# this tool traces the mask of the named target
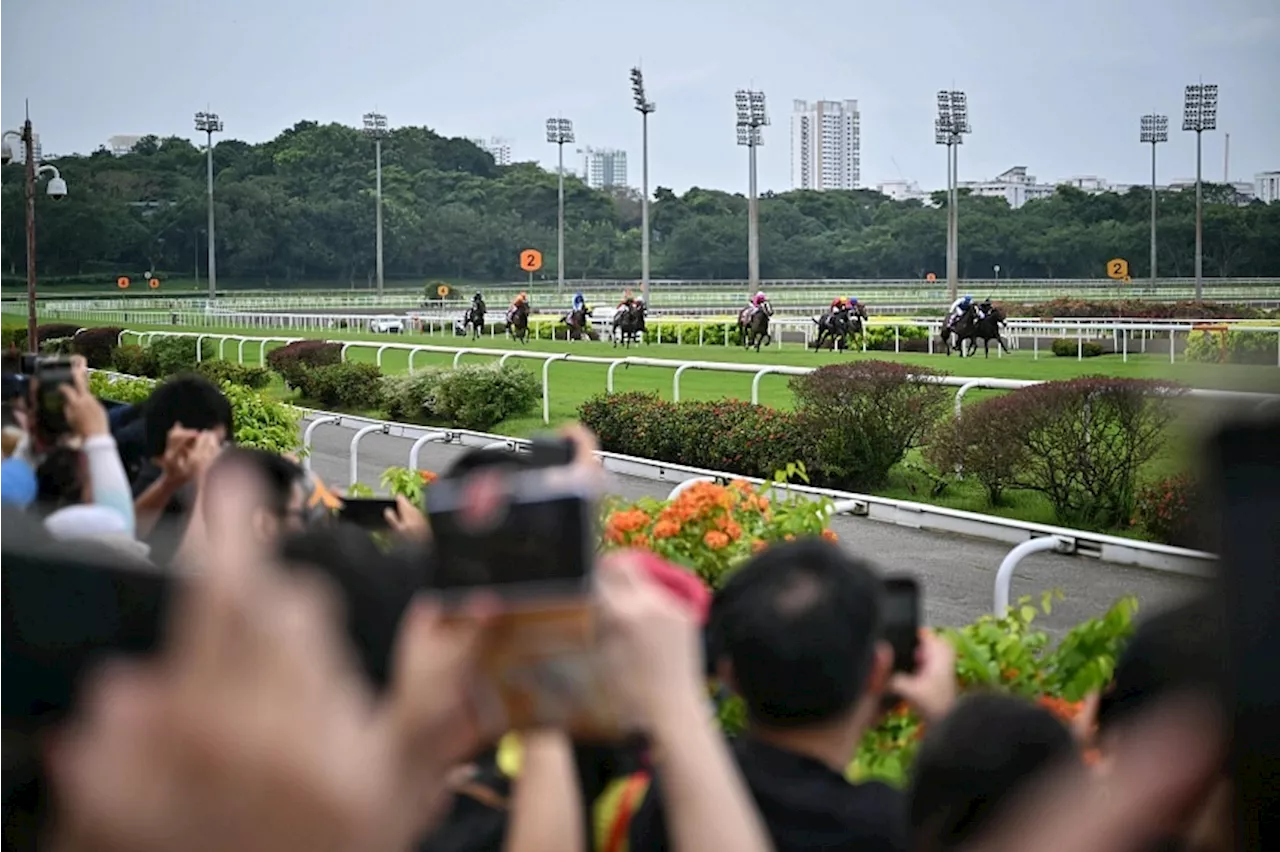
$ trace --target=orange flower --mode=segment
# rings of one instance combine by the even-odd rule
[[[648,548],[650,544],[648,536],[642,533],[633,536],[629,543],[630,546],[638,548]]]
[[[429,485],[437,481],[438,475],[434,472],[427,470],[420,470],[419,474],[422,484]]]
[[[653,535],[655,539],[662,539],[674,537],[680,533],[681,527],[677,521],[665,519],[660,519],[653,528]]]
[[[743,531],[741,526],[732,520],[731,519],[723,529],[724,532],[730,540],[735,541],[741,538]]]
[[[729,537],[722,532],[711,530],[704,535],[703,541],[706,546],[714,550],[718,550],[726,547],[729,543]]]
[[[824,529],[821,534],[824,539],[830,542],[838,542],[838,535],[831,529]]]
[[[1019,675],[1021,671],[1016,668],[1010,668],[1003,669],[1001,673],[1002,678],[1006,680],[1015,680]]]
[[[795,540],[794,534],[788,533],[784,536],[784,540],[790,542]]]
[[[1057,697],[1045,695],[1040,697],[1036,702],[1041,706],[1047,709],[1062,720],[1068,722],[1072,721],[1081,710],[1084,702],[1073,702]]]
[[[608,522],[609,527],[623,533],[634,532],[646,528],[651,523],[651,519],[647,513],[638,509],[631,509],[616,512],[611,515]]]
[[[768,548],[768,542],[761,539],[754,539],[751,544],[752,553],[759,553]]]

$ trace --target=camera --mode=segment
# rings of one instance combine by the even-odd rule
[[[50,198],[54,200],[60,200],[66,196],[68,191],[65,180],[59,177],[54,177],[49,180],[47,188],[47,193]]]

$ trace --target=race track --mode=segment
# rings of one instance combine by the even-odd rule
[[[844,547],[870,561],[884,573],[913,575],[924,585],[927,623],[939,626],[961,625],[991,611],[995,572],[1010,546],[968,538],[918,530],[842,515],[832,523]],[[1107,564],[1094,559],[1053,554],[1035,554],[1021,562],[1013,583],[1011,598],[1061,588],[1066,598],[1055,605],[1051,616],[1041,616],[1043,626],[1054,636],[1082,620],[1099,615],[1121,595],[1136,594],[1143,612],[1150,613],[1204,586],[1203,581],[1181,576]],[[348,483],[351,430],[334,426],[319,426],[313,435],[312,468],[329,483],[342,487]],[[406,465],[411,440],[371,433],[360,442],[359,482],[376,487],[385,468]],[[664,497],[670,490],[670,484],[609,473],[609,492],[625,498]],[[422,450],[419,463],[426,469],[443,472],[466,448],[428,443]]]

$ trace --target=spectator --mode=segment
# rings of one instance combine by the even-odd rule
[[[946,852],[962,848],[1003,815],[1007,799],[1047,773],[1080,758],[1071,732],[1050,711],[1017,697],[996,693],[980,693],[963,698],[943,720],[929,729],[914,762],[910,793],[910,849],[914,852]]]
[[[896,850],[906,849],[905,803],[900,793],[879,783],[849,784],[844,775],[864,732],[877,721],[883,693],[889,688],[916,703],[927,719],[946,714],[954,694],[954,657],[945,642],[923,634],[920,673],[891,679],[892,651],[882,639],[881,583],[869,567],[820,539],[772,546],[735,572],[713,600],[708,630],[711,653],[718,674],[743,698],[748,714],[748,731],[735,748],[739,764],[777,850],[849,849]],[[664,788],[664,766],[658,763],[655,783],[630,823],[629,838],[632,852],[667,849],[668,828],[664,812],[672,792]]]

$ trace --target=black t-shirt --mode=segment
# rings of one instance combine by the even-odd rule
[[[905,797],[898,791],[881,783],[850,784],[841,774],[812,758],[779,749],[746,738],[733,744],[737,762],[778,852],[849,849],[859,852],[905,852],[907,845]],[[661,776],[655,773],[655,782],[633,817],[628,831],[630,852],[650,852],[669,848],[661,795]]]

